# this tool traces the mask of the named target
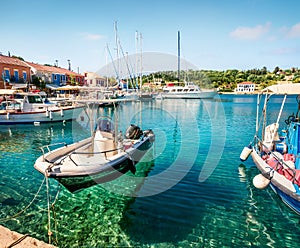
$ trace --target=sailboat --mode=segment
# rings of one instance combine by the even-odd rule
[[[204,99],[213,98],[218,94],[216,89],[202,89],[197,85],[193,82],[189,82],[185,81],[184,82],[180,82],[180,31],[178,31],[178,57],[177,55],[178,61],[178,82],[174,83],[167,84],[163,89],[161,93],[157,95],[156,99]]]

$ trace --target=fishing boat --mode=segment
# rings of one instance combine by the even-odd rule
[[[252,142],[244,148],[240,156],[240,160],[244,161],[248,158],[250,154],[260,173],[253,178],[253,182],[254,186],[260,189],[265,189],[268,185],[277,194],[286,205],[300,215],[300,161],[299,157],[300,153],[300,84],[285,84],[281,85],[275,85],[267,87],[262,93],[258,95],[257,102],[256,131]],[[281,132],[279,130],[279,125],[286,99],[288,94],[297,94],[297,113],[289,116],[286,120]],[[270,98],[275,94],[282,95],[282,101],[277,118],[276,122],[267,123],[267,117],[269,117],[267,113],[267,108]],[[264,102],[261,112],[259,109],[264,95]]]
[[[137,164],[151,147],[155,139],[155,136],[151,129],[142,131],[138,126],[131,124],[124,134],[117,131],[117,126],[110,117],[102,116],[97,119],[95,126],[95,130],[90,137],[71,144],[54,144],[41,147],[42,155],[35,161],[34,168],[48,178],[55,178],[71,192],[75,192],[94,185],[111,181],[130,171],[135,174]],[[50,147],[54,147],[53,151]]]
[[[25,92],[21,92],[14,90],[0,90],[1,99],[0,108],[0,123],[5,125],[10,124],[38,124],[42,123],[51,122],[66,121],[74,119],[80,114],[84,106],[73,102],[66,102],[56,103],[49,101],[41,95],[37,93]]]
[[[184,82],[184,85],[179,85],[181,84],[176,85],[172,83],[165,86],[160,94],[158,94],[157,98],[162,99],[209,99],[213,98],[217,95],[217,91],[213,89],[200,89],[200,87],[192,82]]]

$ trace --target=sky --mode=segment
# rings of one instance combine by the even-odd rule
[[[283,69],[294,67],[299,67],[300,49],[300,1],[254,0],[211,0],[207,1],[195,0],[117,0],[113,1],[89,0],[11,0],[1,2],[1,28],[0,51],[4,56],[9,54],[19,56],[30,62],[53,65],[57,62],[60,67],[68,68],[68,59],[73,70],[82,73],[86,71],[96,72],[118,57],[127,56],[133,61],[137,54],[157,54],[172,57],[175,62],[178,53],[177,38],[180,30],[180,57],[200,70],[223,70],[234,69],[243,70],[266,67],[271,72],[277,66]],[[166,69],[166,64],[162,62],[161,56],[155,57],[151,56],[153,64],[162,71]],[[142,63],[145,71],[149,61],[142,56],[138,63]],[[119,49],[116,49],[116,33],[118,38]]]

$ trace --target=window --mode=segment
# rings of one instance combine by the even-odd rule
[[[24,70],[23,73],[23,78],[25,82],[27,79],[27,74]]]
[[[10,73],[9,69],[4,69],[4,79],[6,80],[10,80]]]
[[[16,83],[19,79],[19,71],[18,70],[14,70],[14,75]]]
[[[38,95],[29,95],[28,98],[28,102],[31,103],[43,103],[42,100],[42,98]]]

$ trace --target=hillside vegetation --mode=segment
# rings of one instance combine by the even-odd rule
[[[255,83],[257,89],[261,89],[274,84],[288,82],[296,83],[300,82],[300,71],[298,68],[294,68],[283,70],[277,67],[272,71],[268,71],[266,67],[261,68],[263,69],[254,69],[242,71],[243,70],[232,69],[224,71],[204,70],[195,70],[181,71],[180,81],[192,81],[198,85],[203,88],[219,88],[220,91],[232,91],[236,88],[238,83],[247,81]],[[143,76],[143,83],[158,82],[162,82],[162,83],[178,81],[178,75],[177,71],[166,71],[164,72],[157,72],[146,75]]]

